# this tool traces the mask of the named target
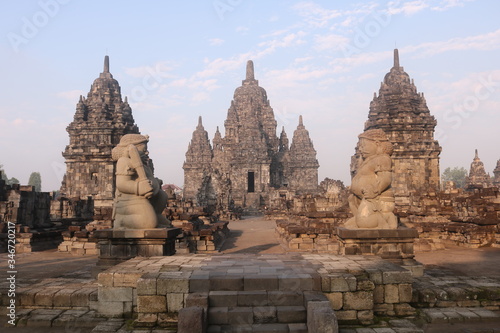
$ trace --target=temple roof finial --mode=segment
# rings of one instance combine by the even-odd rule
[[[394,50],[394,68],[398,68],[400,67],[399,58],[399,53],[397,48],[395,49]]]
[[[202,116],[199,116],[198,122],[198,126],[203,126],[202,123]]]
[[[254,75],[254,67],[252,59],[247,61],[246,74],[246,80],[255,80]]]
[[[301,114],[299,117],[299,126],[303,126],[303,118]]]
[[[476,159],[480,158],[478,156],[478,151],[479,150],[475,149],[475,159]]]
[[[109,73],[109,57],[110,56],[106,55],[104,61],[104,68],[103,72],[105,73]]]

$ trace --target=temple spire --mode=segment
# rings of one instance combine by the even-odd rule
[[[202,116],[199,116],[198,123],[198,127],[203,127],[202,122]]]
[[[475,150],[475,159],[479,159],[478,155],[478,151],[476,148]]]
[[[109,73],[109,57],[110,56],[106,55],[104,61],[104,68],[103,72],[105,73]]]
[[[299,126],[303,126],[303,119],[301,114],[299,117]]]
[[[399,53],[397,48],[395,49],[394,50],[394,68],[398,68],[400,67],[399,58]]]
[[[246,80],[255,80],[254,75],[254,67],[252,59],[247,61],[246,74]]]

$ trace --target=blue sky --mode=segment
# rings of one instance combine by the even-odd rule
[[[457,166],[469,169],[476,148],[490,175],[500,157],[500,65],[500,2],[481,0],[347,1],[264,1],[254,0],[162,1],[99,1],[68,0],[0,1],[0,161],[8,175],[26,184],[32,171],[41,172],[44,191],[58,189],[65,167],[61,153],[70,140],[65,128],[72,121],[79,95],[86,95],[93,81],[102,70],[104,54],[110,56],[110,71],[122,86],[122,96],[128,96],[136,122],[142,133],[150,135],[150,156],[154,159],[156,175],[166,182],[182,185],[185,153],[200,114],[211,139],[218,125],[223,133],[224,120],[234,92],[244,78],[246,60],[253,59],[258,83],[266,89],[278,123],[278,134],[283,125],[290,139],[301,114],[318,153],[320,181],[327,177],[350,183],[349,170],[350,157],[367,118],[370,102],[392,64],[392,55],[395,45],[400,51],[400,62],[426,97],[429,108],[438,121],[436,136],[442,146],[441,169]]]

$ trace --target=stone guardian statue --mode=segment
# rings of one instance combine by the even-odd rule
[[[392,178],[392,164],[391,155],[394,148],[382,129],[371,129],[359,135],[358,150],[360,157],[355,173],[352,179],[351,189],[351,194],[348,199],[350,208],[354,216],[345,223],[345,228],[356,229],[362,228],[375,229],[396,229],[398,224],[397,219],[393,212],[395,207],[395,203],[394,194],[391,188]]]
[[[126,134],[121,138],[120,142],[112,151],[112,157],[116,164],[116,171],[115,176],[116,188],[113,215],[114,222],[113,229],[150,229],[160,227],[167,227],[169,224],[168,220],[161,214],[167,203],[167,194],[161,189],[162,181],[154,177],[152,165],[147,148],[147,144],[149,140],[148,136],[137,134]]]

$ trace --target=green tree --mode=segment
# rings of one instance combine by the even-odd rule
[[[6,182],[7,185],[20,184],[20,182],[17,178],[13,177],[9,179]]]
[[[462,167],[461,168],[455,167],[452,170],[450,167],[446,168],[442,174],[441,179],[443,183],[447,181],[453,181],[455,184],[457,188],[463,188],[465,185],[466,178],[468,173],[466,169]]]
[[[8,177],[7,177],[2,164],[0,164],[1,177],[3,180],[7,182],[8,181]]]
[[[39,172],[32,172],[29,179],[28,184],[35,187],[35,191],[40,192],[41,192],[41,188],[42,184],[41,176]]]

